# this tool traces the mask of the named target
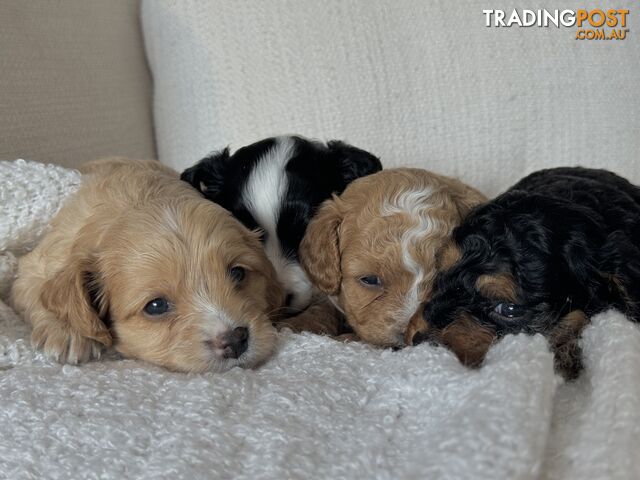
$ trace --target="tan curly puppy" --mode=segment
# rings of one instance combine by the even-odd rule
[[[301,245],[300,256],[302,265],[316,286],[325,293],[345,316],[348,323],[360,339],[376,345],[397,347],[409,344],[421,320],[422,309],[430,297],[433,281],[437,271],[437,252],[444,244],[453,230],[472,207],[486,200],[481,193],[457,180],[419,169],[399,168],[384,171],[358,179],[348,186],[342,195],[324,203],[309,227]]]

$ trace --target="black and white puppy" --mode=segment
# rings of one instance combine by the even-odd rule
[[[383,169],[380,160],[372,154],[340,141],[335,140],[324,143],[297,136],[280,136],[265,139],[244,147],[231,154],[228,148],[210,155],[182,173],[181,178],[202,192],[206,198],[223,206],[250,229],[259,229],[262,233],[263,245],[287,293],[287,303],[290,313],[302,311],[310,304],[313,294],[313,286],[298,261],[298,249],[309,222],[316,212],[319,205],[333,194],[340,194],[351,181]]]

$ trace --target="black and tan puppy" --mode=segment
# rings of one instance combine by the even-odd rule
[[[640,189],[609,171],[580,168],[554,168],[533,173],[493,200],[475,209],[453,233],[453,241],[440,252],[439,273],[431,300],[424,309],[424,324],[412,343],[430,341],[447,345],[467,366],[481,365],[488,349],[495,340],[509,333],[540,333],[547,337],[555,354],[556,369],[568,378],[576,377],[582,367],[578,338],[589,317],[608,308],[619,309],[635,321],[640,321]]]

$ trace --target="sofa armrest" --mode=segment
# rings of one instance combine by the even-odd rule
[[[3,0],[0,4],[0,61],[3,70],[0,76],[0,159],[25,158],[73,167],[94,158],[111,155],[155,158],[151,105],[151,78],[147,67],[140,28],[138,0],[103,1],[99,0],[65,0],[52,2],[47,0]]]

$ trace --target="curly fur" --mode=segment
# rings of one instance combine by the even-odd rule
[[[492,332],[496,339],[508,333],[541,333],[549,339],[556,356],[556,368],[568,377],[576,376],[581,368],[577,339],[588,318],[608,308],[617,308],[637,322],[640,318],[640,189],[612,172],[582,168],[554,168],[533,173],[493,200],[475,209],[453,233],[453,250],[458,249],[458,261],[438,275],[433,299],[424,311],[426,326],[417,335],[415,343],[429,339],[441,342],[443,331],[472,317],[477,327]],[[495,312],[497,303],[514,301],[526,309],[520,318],[507,318]],[[463,360],[469,356],[464,347],[471,342],[459,340],[454,343],[461,346],[455,353]],[[490,294],[499,290],[514,291],[516,299],[508,299],[506,295]],[[470,336],[475,329],[458,329],[459,335]],[[488,276],[494,278],[491,291],[486,289]]]
[[[400,347],[411,342],[415,326],[421,322],[422,305],[430,297],[432,282],[437,272],[435,254],[469,210],[487,199],[481,193],[457,180],[420,169],[400,168],[382,171],[356,180],[347,187],[343,194],[325,202],[310,224],[300,247],[300,257],[303,267],[316,286],[329,296],[346,318],[346,323],[361,340],[376,345],[388,347]],[[373,275],[379,282],[373,285],[363,283],[362,278]]]

